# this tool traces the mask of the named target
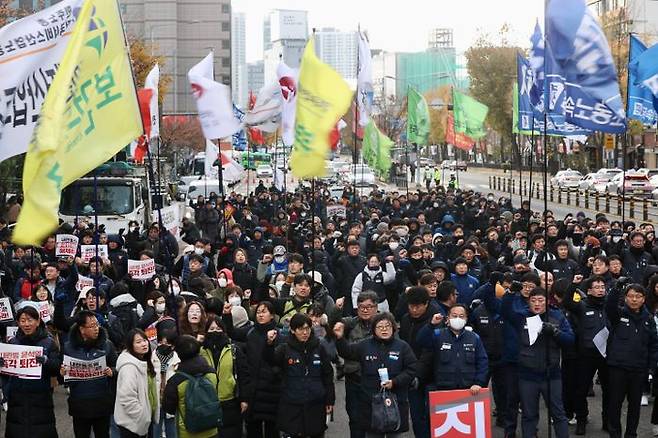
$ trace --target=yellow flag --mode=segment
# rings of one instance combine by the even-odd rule
[[[13,236],[15,243],[37,245],[57,227],[61,190],[105,162],[141,134],[143,130],[126,42],[116,0],[85,0],[79,14],[60,66],[45,99],[33,137],[27,153],[23,173],[24,203]]]
[[[314,48],[314,41],[312,37],[306,46],[300,67],[299,82],[297,97],[295,129],[295,142],[291,157],[291,167],[293,175],[299,178],[307,178],[325,175],[325,159],[330,149],[329,135],[340,116],[344,115],[350,104],[353,93],[340,75],[316,56]]]

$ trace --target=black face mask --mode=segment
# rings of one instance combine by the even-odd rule
[[[217,347],[225,345],[227,337],[225,333],[221,332],[210,332],[205,334],[204,341],[204,346],[209,347]]]
[[[578,246],[582,245],[583,241],[583,235],[580,233],[574,233],[572,238],[573,242],[574,245]]]
[[[163,356],[169,356],[173,351],[173,347],[169,345],[158,345],[156,349],[159,354]]]

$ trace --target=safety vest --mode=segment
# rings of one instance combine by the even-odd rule
[[[290,321],[293,316],[298,313],[305,313],[310,306],[311,305],[310,301],[305,303],[298,307],[296,307],[293,299],[289,299],[291,300],[286,301],[279,323],[280,326],[287,329],[289,327]]]
[[[178,407],[176,415],[178,438],[211,438],[217,436],[217,429],[211,429],[196,433],[188,432],[185,426],[185,414],[186,410],[185,399],[186,390],[188,382],[187,379],[178,385],[177,389],[178,397]],[[217,376],[211,372],[204,375],[211,383],[217,386]]]
[[[213,355],[210,349],[204,348],[201,350],[200,354],[216,372],[217,382],[218,380],[217,389],[218,395],[220,402],[223,402],[235,399],[237,395],[236,390],[237,381],[234,371],[234,367],[235,345],[229,344],[222,349],[219,358],[219,367],[214,361]]]

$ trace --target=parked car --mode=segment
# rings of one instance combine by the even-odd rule
[[[628,196],[643,196],[652,197],[654,189],[648,177],[643,173],[635,171],[627,171],[624,176],[623,172],[618,174],[609,181],[606,186],[606,192],[614,194],[621,194],[623,193]],[[622,189],[622,179],[625,176],[624,184]]]
[[[596,191],[599,192],[604,193],[606,189],[606,185],[612,177],[597,173],[589,173],[584,177],[582,178],[579,184],[579,188],[582,190]]]
[[[583,176],[579,171],[576,171],[569,169],[566,170],[558,171],[554,177],[550,181],[550,185],[561,189],[564,188],[578,188]]]
[[[611,180],[614,176],[615,176],[620,173],[622,173],[622,170],[617,168],[611,168],[613,169],[606,168],[602,168],[597,171],[598,174],[602,174],[606,176],[609,176]]]
[[[256,174],[257,178],[272,177],[273,175],[273,171],[271,166],[263,164],[256,167]]]
[[[455,165],[456,170],[462,171],[466,171],[467,169],[467,163],[464,161],[457,161],[456,160]]]
[[[376,187],[376,178],[374,173],[369,169],[363,168],[361,169],[357,169],[356,175],[353,173],[349,173],[346,179],[349,184],[358,187]]]

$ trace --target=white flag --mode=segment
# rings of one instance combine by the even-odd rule
[[[214,167],[213,168],[213,163],[218,159],[219,155],[219,148],[210,140],[206,138],[205,160],[204,165],[204,173],[206,177],[213,178],[217,178],[218,174],[218,170]]]
[[[222,167],[223,175],[223,181],[229,183],[239,181],[244,173],[244,168],[224,152],[220,152]]]
[[[262,87],[258,94],[253,108],[246,113],[243,121],[247,125],[263,130],[266,130],[259,125],[265,125],[272,122],[281,112],[281,90],[278,82],[274,82],[266,86]]]
[[[52,82],[69,40],[70,34],[76,19],[74,12],[81,7],[83,0],[64,0],[50,7],[9,24],[0,29],[0,161],[22,153],[26,152],[36,125],[45,96]]]
[[[357,83],[358,90],[359,124],[365,127],[369,121],[369,116],[372,110],[373,92],[372,70],[371,59],[371,53],[368,42],[364,34],[359,31],[359,61]]]
[[[151,99],[150,106],[151,124],[151,128],[150,132],[151,138],[159,137],[159,115],[158,92],[159,79],[160,75],[159,65],[157,63],[146,77],[144,88],[151,89],[153,93]]]
[[[278,80],[281,92],[282,106],[281,115],[282,137],[284,144],[289,146],[294,144],[295,134],[296,96],[297,98],[297,86],[299,71],[298,69],[292,69],[283,62],[280,62],[277,71]]]
[[[222,139],[230,136],[241,128],[239,120],[234,115],[230,95],[230,87],[213,80],[213,54],[212,52],[199,63],[191,68],[188,73],[188,79],[191,85],[193,95],[196,101],[200,121],[204,135],[208,139]]]

